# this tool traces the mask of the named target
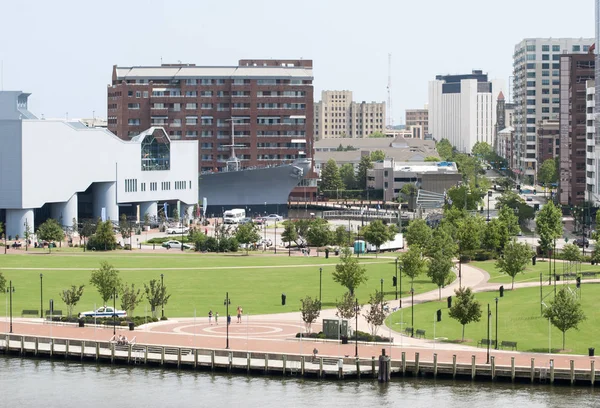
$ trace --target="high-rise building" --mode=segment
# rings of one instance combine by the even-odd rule
[[[479,70],[473,70],[471,74],[457,75],[438,75],[435,80],[429,82],[429,100],[428,111],[429,131],[435,140],[446,139],[461,152],[469,153],[476,142],[486,142],[492,146],[495,132],[497,98],[504,86],[503,80],[488,80],[488,75]]]
[[[559,120],[560,100],[560,56],[565,53],[587,53],[594,40],[587,38],[527,38],[515,45],[513,57],[513,100],[515,104],[515,144],[514,148],[515,164],[512,170],[519,176],[520,181],[527,183],[535,183],[538,167],[537,150],[537,124],[544,120]]]
[[[544,120],[539,122],[537,127],[538,137],[537,144],[538,142],[537,159],[540,166],[548,159],[556,159],[560,153],[560,122],[557,120]]]
[[[427,105],[422,109],[407,109],[405,113],[405,122],[406,128],[410,129],[414,129],[413,133],[415,138],[425,139],[429,133],[429,113]]]
[[[120,138],[128,140],[152,126],[164,127],[172,140],[199,140],[199,171],[219,171],[225,167],[230,155],[232,140],[232,129],[235,129],[235,149],[243,167],[274,165],[292,161],[301,157],[313,158],[313,65],[311,60],[240,60],[237,66],[197,66],[193,64],[163,64],[159,66],[113,67],[112,82],[108,89],[108,128]],[[316,184],[313,180],[302,180],[302,193],[316,194]]]
[[[598,168],[600,161],[600,150],[597,145],[599,142],[596,137],[595,116],[595,80],[588,80],[586,86],[586,93],[587,97],[586,104],[587,113],[586,134],[586,195],[585,200],[595,204],[600,204],[600,169]],[[596,68],[596,74],[598,74],[598,68]],[[596,67],[598,64],[598,60],[596,60]]]
[[[359,103],[352,100],[352,91],[322,91],[321,97],[321,101],[314,103],[314,127],[316,139],[341,138],[364,138],[376,132],[384,132],[386,120],[386,106],[385,102],[374,102],[368,103],[363,101]]]

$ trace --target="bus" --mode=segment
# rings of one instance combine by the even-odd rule
[[[243,220],[245,217],[246,219],[246,213],[244,209],[231,209],[233,210],[228,210],[223,213],[223,220],[225,224],[236,224]]]

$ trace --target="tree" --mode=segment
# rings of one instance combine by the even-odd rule
[[[395,236],[396,231],[393,229],[383,224],[382,220],[375,220],[368,225],[361,229],[361,233],[367,242],[371,244],[376,246],[377,254],[381,245],[387,242],[392,240]]]
[[[88,249],[103,250],[114,250],[116,247],[116,242],[113,225],[110,220],[103,222],[99,218],[97,225],[95,233],[89,238],[87,245]]]
[[[452,259],[457,252],[458,247],[450,232],[450,228],[443,226],[439,226],[433,230],[431,238],[426,243],[424,248],[426,256],[432,257],[436,252],[440,251],[446,258]]]
[[[385,158],[385,152],[384,152],[381,150],[375,150],[370,153],[370,158],[372,162],[374,162],[383,161]]]
[[[155,279],[151,279],[148,285],[144,283],[145,295],[151,307],[151,310],[153,318],[156,318],[157,312],[157,307],[166,305],[171,295],[167,295],[167,288]]]
[[[514,280],[517,274],[524,272],[525,267],[530,263],[534,254],[525,243],[519,243],[514,241],[510,241],[505,245],[503,254],[497,259],[496,266],[502,274],[504,273],[511,277],[512,281],[511,289],[514,289]]]
[[[308,245],[316,247],[318,256],[319,247],[327,245],[333,240],[333,235],[326,220],[320,218],[314,220],[311,224],[306,237],[307,239]]]
[[[319,184],[319,189],[321,192],[329,194],[329,196],[337,197],[336,195],[338,191],[344,189],[344,185],[340,175],[338,167],[336,163],[333,159],[329,159],[321,171],[321,180]]]
[[[321,301],[314,299],[314,300],[309,296],[307,296],[303,299],[301,299],[301,309],[302,318],[305,324],[306,333],[311,333],[311,327],[313,323],[317,320],[320,314],[321,308]]]
[[[408,251],[404,252],[399,258],[399,265],[403,273],[410,278],[413,283],[414,279],[420,275],[423,271],[426,262],[422,255],[422,247],[415,245],[409,247]]]
[[[2,222],[0,222],[0,237],[3,236],[4,230],[4,226]]]
[[[359,264],[358,259],[353,257],[349,248],[342,248],[340,263],[336,265],[335,270],[332,274],[333,281],[340,284],[347,289],[353,295],[356,288],[367,281],[366,268]]]
[[[129,284],[125,283],[122,287],[120,291],[121,295],[121,308],[126,311],[129,317],[133,317],[133,313],[136,307],[140,304],[143,299],[141,295],[141,290],[135,288],[135,284],[132,283],[129,287]]]
[[[335,245],[340,246],[340,247],[348,245],[349,247],[351,244],[351,232],[347,230],[346,226],[340,225],[335,229],[334,234],[334,241]]]
[[[578,329],[578,325],[587,318],[586,317],[579,302],[575,299],[576,298],[563,287],[557,294],[554,300],[550,301],[550,306],[544,310],[544,317],[550,320],[551,323],[562,332],[562,349],[565,350],[565,342],[566,332],[571,329]]]
[[[367,185],[367,171],[373,168],[373,164],[371,159],[369,155],[365,155],[361,157],[358,167],[357,180],[358,188],[364,190],[366,189]]]
[[[245,245],[247,255],[248,254],[250,245],[252,243],[258,242],[260,239],[260,234],[256,225],[251,222],[247,222],[249,223],[242,224],[238,226],[235,236],[238,242]]]
[[[37,232],[39,239],[50,242],[61,241],[64,239],[64,232],[62,228],[59,224],[55,219],[50,218],[40,225]],[[49,251],[52,246],[48,245]]]
[[[441,288],[450,282],[450,278],[454,264],[451,256],[443,253],[444,252],[440,250],[433,253],[429,260],[427,274],[431,281],[438,286],[439,300],[441,300]]]
[[[403,202],[407,202],[409,198],[413,197],[417,195],[417,190],[418,190],[414,184],[410,183],[406,183],[401,187],[400,192],[402,197],[399,196],[399,201],[403,199]]]
[[[6,293],[6,279],[2,273],[1,271],[0,273],[0,293]]]
[[[492,154],[492,149],[490,145],[486,142],[476,142],[471,151],[473,155],[479,158],[487,161],[491,156]]]
[[[593,251],[592,249],[591,257],[591,261],[592,261],[597,264],[600,264],[600,245],[595,245]]]
[[[461,254],[470,254],[481,247],[482,237],[485,225],[483,218],[477,215],[469,215],[458,221],[456,233],[456,237],[459,242],[460,252]]]
[[[150,215],[147,213],[145,213],[143,217],[143,223],[144,227],[146,227],[150,226]],[[193,213],[196,214],[196,212]]]
[[[574,263],[580,262],[584,259],[577,245],[571,243],[565,245],[562,250],[562,256],[564,260],[569,262],[568,267],[570,272],[572,271]],[[592,258],[594,255],[592,252]]]
[[[409,224],[406,231],[405,236],[408,245],[411,246],[415,245],[422,248],[426,248],[432,236],[432,232],[431,228],[427,225],[426,221],[422,219],[413,219]]]
[[[538,241],[543,253],[549,253],[552,248],[555,239],[561,237],[563,231],[562,218],[562,211],[551,202],[548,202],[538,213],[536,219],[536,231],[540,238]]]
[[[341,178],[345,189],[348,190],[352,190],[356,189],[356,176],[354,166],[350,163],[345,163],[340,167],[339,172]]]
[[[179,210],[175,207],[172,212],[172,218],[174,222],[178,223],[180,219],[180,217]]]
[[[381,292],[376,290],[374,294],[370,294],[369,299],[369,307],[367,311],[363,315],[369,326],[372,336],[376,336],[379,327],[383,325],[385,320],[386,315],[384,311],[387,303],[384,299],[384,294]]]
[[[521,230],[519,223],[519,217],[515,213],[515,211],[507,206],[499,206],[498,220],[507,228],[507,232],[509,236],[513,236],[518,235]]]
[[[480,188],[471,188],[471,186],[463,184],[463,185],[452,187],[446,191],[447,201],[447,206],[455,207],[461,209],[472,210],[476,210],[481,200],[481,193]]]
[[[383,132],[377,131],[375,132],[373,132],[367,137],[372,138],[383,138],[387,137]]]
[[[122,214],[119,221],[119,231],[124,241],[130,238],[132,234],[132,224],[127,220],[127,216],[124,214]]]
[[[73,309],[75,305],[79,302],[83,294],[84,285],[77,287],[73,284],[70,289],[62,290],[59,294],[61,298],[67,307],[67,311],[68,317],[72,316]]]
[[[440,160],[440,158],[435,156],[428,156],[423,160],[426,162],[439,162]]]
[[[337,310],[336,312],[336,316],[342,319],[351,319],[355,317],[357,312],[356,307],[356,300],[357,300],[355,296],[349,292],[345,292],[340,302],[336,300],[336,306]]]
[[[119,271],[107,262],[106,261],[102,261],[99,269],[92,271],[90,282],[98,291],[105,305],[112,295],[113,296],[115,290],[119,290],[121,286],[121,280],[119,276]]]
[[[470,323],[480,321],[482,312],[480,303],[476,300],[470,288],[466,287],[463,287],[455,290],[456,300],[453,305],[449,310],[449,317],[450,317],[458,321],[462,326],[462,341],[464,341],[465,326]]]
[[[443,139],[436,143],[436,149],[440,157],[445,161],[451,160],[453,155],[453,151],[454,149],[450,142],[446,139]]]
[[[501,187],[503,191],[507,191],[512,189],[513,188],[515,184],[513,180],[508,177],[504,177],[499,179],[496,182],[497,185]]]
[[[510,239],[510,235],[508,232],[508,228],[497,218],[492,218],[485,226],[482,237],[482,245],[486,250],[491,251],[498,253],[502,252],[502,251],[506,244]]]
[[[546,159],[539,168],[537,177],[539,182],[546,186],[558,182],[558,174],[555,159]]]
[[[83,221],[82,226],[80,233],[80,236],[84,238],[88,238],[92,235],[94,234],[95,228],[95,227],[91,220],[87,219]]]
[[[289,220],[287,220],[283,222],[284,228],[284,230],[281,235],[281,238],[283,242],[288,242],[288,245],[291,245],[291,242],[294,242],[297,246],[298,244],[298,240],[299,236],[293,221]]]
[[[518,217],[519,223],[520,225],[524,225],[528,220],[533,219],[535,215],[535,211],[531,206],[527,205],[525,201],[518,194],[513,191],[504,191],[501,196],[497,198],[496,208],[500,209],[505,206],[511,209],[515,212]]]

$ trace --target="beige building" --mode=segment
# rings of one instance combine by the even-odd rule
[[[413,138],[426,139],[429,132],[429,116],[427,104],[424,109],[407,109],[405,113],[406,128],[412,130],[413,130]]]
[[[382,132],[385,130],[386,114],[386,106],[385,102],[374,102],[368,103],[363,101],[359,103],[352,100],[352,91],[322,91],[321,101],[314,103],[314,132],[316,140],[332,138],[365,138],[375,132]]]

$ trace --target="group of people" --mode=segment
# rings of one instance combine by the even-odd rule
[[[122,335],[117,335],[116,337],[117,345],[125,345],[129,344],[129,342],[126,336]]]
[[[209,324],[211,325],[213,324],[212,320],[214,316],[215,325],[219,325],[218,324],[219,313],[217,312],[213,313],[212,309],[210,310],[209,311],[208,316]],[[241,306],[237,306],[237,323],[242,323],[242,318],[243,310]],[[231,315],[227,315],[227,325],[231,324]]]

